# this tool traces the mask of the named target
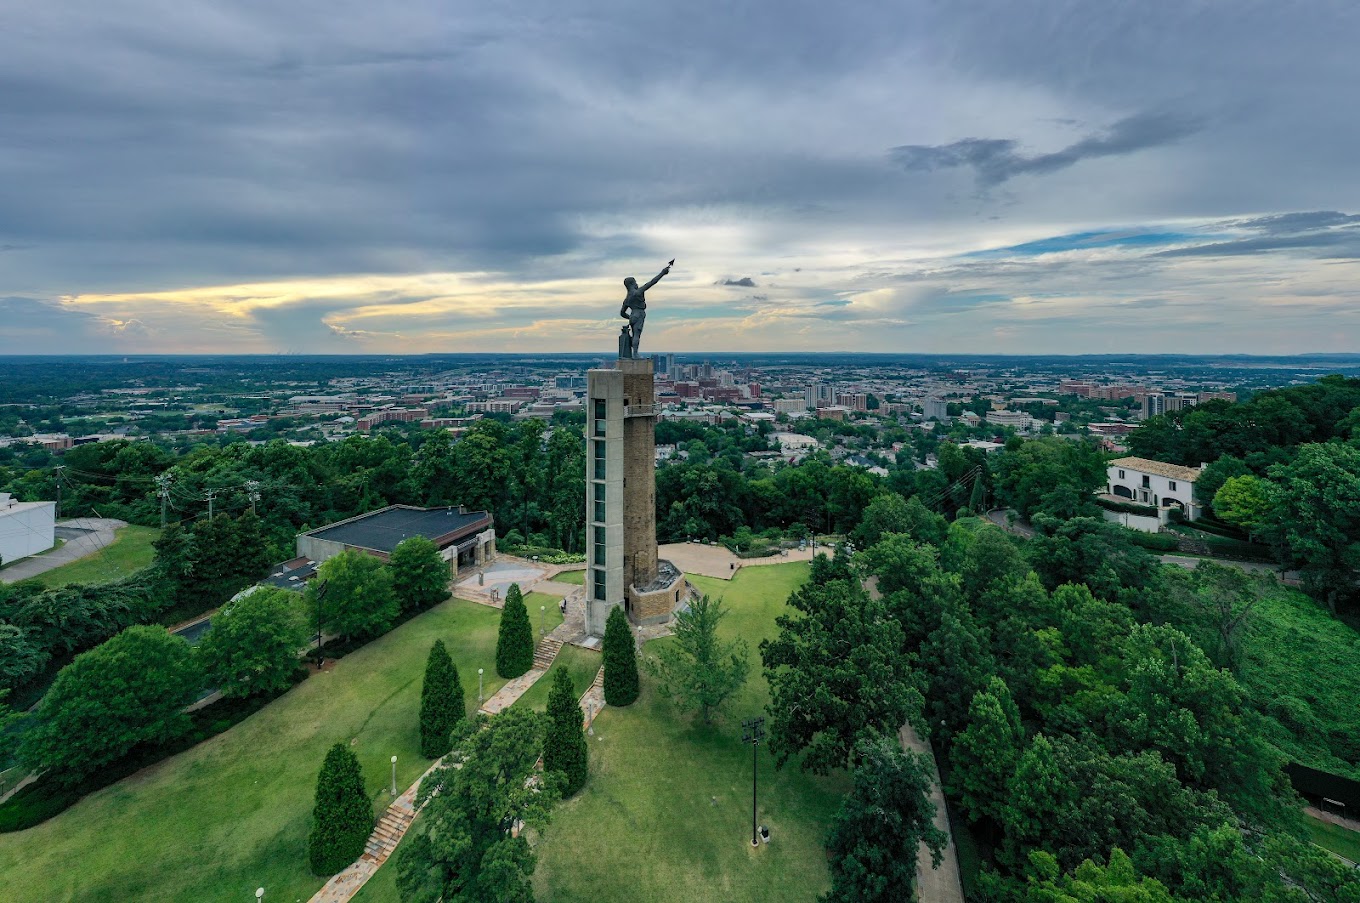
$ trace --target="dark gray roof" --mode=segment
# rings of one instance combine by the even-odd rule
[[[445,538],[444,546],[475,532],[491,526],[490,515],[484,511],[460,512],[458,507],[424,509],[400,506],[394,506],[311,531],[308,535],[321,539],[381,552],[390,553],[402,540],[415,536],[421,536],[434,541]]]

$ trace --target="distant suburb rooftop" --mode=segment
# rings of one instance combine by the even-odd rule
[[[461,506],[429,508],[396,505],[347,519],[297,536],[297,554],[318,563],[349,549],[358,549],[384,559],[405,539],[418,536],[431,540],[440,550],[443,557],[462,566],[481,563],[495,552],[492,514],[485,511],[469,511]]]

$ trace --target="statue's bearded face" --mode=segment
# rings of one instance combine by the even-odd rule
[[[637,284],[635,278],[630,276],[625,278],[623,282],[626,288],[631,289],[635,288]]]

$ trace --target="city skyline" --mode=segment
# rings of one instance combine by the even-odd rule
[[[672,256],[677,269],[649,296],[648,347],[681,350],[1039,353],[1294,353],[1352,351],[1360,334],[1360,195],[1350,157],[1360,124],[1343,114],[1360,69],[1351,49],[1360,21],[1356,8],[1145,4],[1126,10],[1038,3],[997,9],[974,4],[699,5],[684,14],[577,1],[506,12],[425,4],[246,7],[70,4],[32,10],[0,39],[0,83],[10,98],[0,160],[0,353],[610,351],[624,275],[648,279]]]

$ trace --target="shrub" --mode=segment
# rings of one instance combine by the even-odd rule
[[[356,756],[346,745],[337,742],[328,752],[319,774],[311,830],[308,841],[308,853],[313,873],[319,876],[332,875],[348,866],[362,855],[374,822],[373,809],[365,789],[361,769]]]
[[[445,755],[452,747],[452,730],[466,714],[466,703],[457,671],[442,640],[436,640],[429,653],[422,691],[420,714],[421,754],[432,759]]]
[[[528,615],[518,584],[511,584],[507,592],[500,623],[496,654],[497,674],[506,679],[515,678],[529,671],[533,664],[534,648],[533,634]]]
[[[604,671],[603,686],[605,701],[608,705],[622,707],[637,701],[640,691],[636,654],[631,628],[622,608],[615,607],[608,616],[603,644],[603,663]]]
[[[583,717],[569,673],[565,667],[555,669],[552,687],[547,704],[547,728],[544,741],[543,756],[544,770],[560,772],[565,776],[563,796],[570,796],[583,787],[588,775],[588,749],[583,728]]]

